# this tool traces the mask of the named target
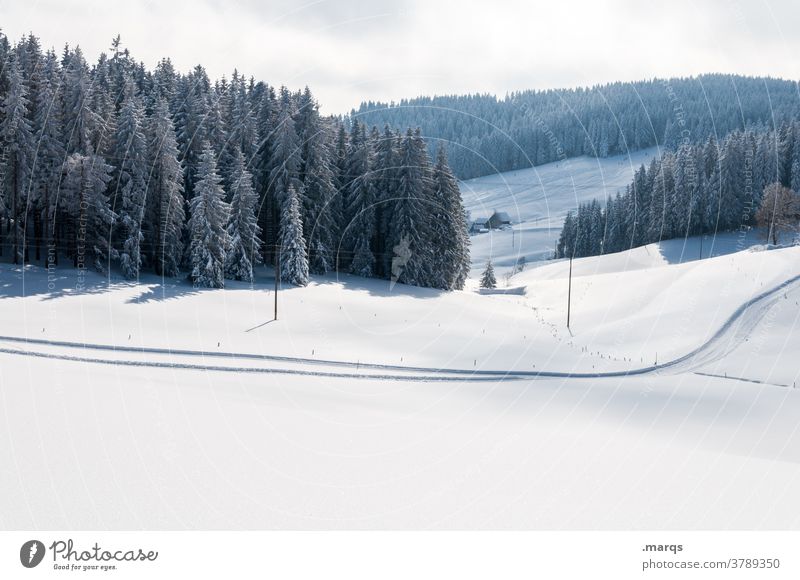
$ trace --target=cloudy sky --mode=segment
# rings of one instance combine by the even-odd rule
[[[518,89],[568,87],[657,76],[683,76],[707,72],[732,72],[800,79],[800,2],[793,0],[674,0],[670,2],[643,0],[499,0],[481,2],[461,0],[221,0],[165,1],[143,0],[0,0],[0,28],[13,40],[32,30],[47,47],[79,44],[93,61],[118,32],[134,56],[151,68],[161,56],[169,56],[181,71],[201,62],[213,78],[228,74],[235,68],[275,85],[310,86],[327,113],[346,112],[363,100],[393,100],[425,94],[484,92],[501,94]]]

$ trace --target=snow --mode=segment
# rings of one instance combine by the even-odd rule
[[[758,231],[666,241],[624,252],[572,261],[571,328],[566,328],[568,261],[547,261],[564,213],[578,202],[607,195],[627,183],[633,170],[656,152],[648,150],[630,158],[582,159],[461,183],[472,217],[497,209],[511,213],[515,229],[472,236],[473,268],[468,291],[444,292],[349,276],[313,276],[308,287],[280,289],[278,321],[273,321],[273,270],[259,266],[254,284],[227,281],[225,290],[200,289],[180,280],[143,274],[139,284],[72,269],[0,266],[0,526],[4,528],[96,529],[253,528],[310,529],[486,528],[493,529],[796,529],[800,521],[800,500],[794,491],[800,474],[800,389],[796,388],[800,355],[800,247],[768,247]],[[512,277],[498,276],[498,289],[478,292],[476,280],[489,256],[506,273],[520,253],[529,260],[526,269]]]
[[[602,159],[586,157],[572,158],[527,169],[508,172],[463,181],[460,185],[465,208],[470,214],[471,220],[490,217],[495,210],[509,213],[513,224],[512,228],[471,236],[471,252],[473,260],[473,278],[490,256],[501,274],[523,257],[529,262],[552,258],[565,215],[581,203],[597,199],[603,200],[623,190],[632,180],[634,173],[642,163],[647,164],[659,153],[657,147]]]
[[[795,491],[800,471],[800,391],[796,387],[800,341],[795,331],[800,297],[800,247],[745,249],[733,234],[716,239],[714,257],[699,260],[699,240],[667,242],[612,255],[573,261],[572,333],[565,328],[567,263],[550,261],[516,275],[502,293],[440,292],[351,277],[313,277],[309,287],[281,290],[279,321],[272,320],[271,269],[258,268],[256,285],[229,282],[224,290],[194,289],[189,283],[144,276],[140,285],[86,273],[80,293],[76,270],[0,265],[0,336],[0,527],[67,529],[191,528],[394,529],[400,528],[677,529],[696,528],[795,529],[800,522],[800,502]]]

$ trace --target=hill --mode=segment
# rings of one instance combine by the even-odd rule
[[[281,291],[279,321],[272,322],[271,270],[260,267],[255,285],[232,283],[224,290],[197,290],[190,285],[145,275],[140,285],[87,273],[78,292],[78,271],[0,265],[0,393],[8,428],[0,431],[0,459],[16,468],[0,473],[3,519],[7,526],[94,529],[203,527],[232,528],[673,528],[793,529],[800,507],[790,484],[800,473],[797,373],[800,248],[747,250],[681,264],[670,245],[653,245],[620,254],[579,259],[573,265],[573,332],[565,328],[567,271],[563,262],[549,262],[511,278],[513,294],[485,295],[465,291],[443,292],[354,277],[316,276],[308,287]],[[97,454],[103,454],[103,469],[95,469]]]
[[[514,92],[503,97],[491,95],[456,95],[426,96],[402,100],[398,103],[364,103],[350,116],[371,125],[401,127],[419,125],[432,148],[443,142],[448,144],[451,164],[457,175],[463,179],[524,168],[582,155],[607,157],[658,145],[674,151],[681,142],[702,143],[710,137],[721,139],[734,130],[763,126],[774,128],[799,116],[800,106],[796,81],[720,74],[708,74],[686,78],[653,79],[629,83],[619,82],[585,88]]]
[[[658,153],[657,147],[632,153],[601,159],[586,156],[547,164],[541,166],[462,181],[460,185],[465,208],[473,220],[479,217],[489,217],[495,210],[508,212],[514,226],[507,230],[494,230],[489,233],[472,235],[470,248],[474,278],[490,257],[495,265],[501,267],[501,273],[513,267],[521,257],[529,263],[552,258],[566,214],[582,203],[595,199],[604,200],[629,184],[636,170],[643,164],[649,163]]]

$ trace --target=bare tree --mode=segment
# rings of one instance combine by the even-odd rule
[[[756,220],[759,227],[767,228],[767,239],[777,246],[780,233],[794,231],[800,219],[800,196],[790,189],[778,183],[772,183],[765,188],[761,204],[756,214]]]

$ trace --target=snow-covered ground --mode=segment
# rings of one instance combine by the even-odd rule
[[[272,271],[262,268],[255,286],[230,282],[225,290],[198,290],[183,282],[144,275],[139,284],[68,269],[0,267],[0,528],[604,528],[797,528],[800,524],[800,500],[794,491],[800,478],[800,332],[800,247],[767,248],[757,232],[668,241],[616,254],[573,260],[570,329],[566,328],[568,261],[548,261],[565,212],[581,201],[604,197],[627,185],[634,169],[657,153],[653,150],[607,160],[579,159],[462,183],[462,190],[473,217],[490,215],[493,209],[511,213],[515,228],[472,237],[473,277],[466,291],[447,293],[346,276],[315,277],[307,288],[283,288],[279,297],[280,320],[273,321]],[[475,279],[489,255],[499,267],[500,288],[488,295],[477,292]],[[507,280],[502,275],[524,254],[528,268]]]
[[[465,205],[472,220],[482,217],[489,218],[495,210],[507,212],[513,224],[510,230],[497,230],[472,236],[473,277],[482,268],[490,257],[500,273],[504,273],[523,256],[529,262],[551,258],[566,214],[581,203],[597,199],[602,201],[627,187],[641,163],[648,164],[658,152],[657,147],[602,159],[586,157],[567,159],[528,169],[507,172],[463,181],[460,186]]]
[[[796,328],[800,298],[800,247],[769,249],[732,236],[716,239],[714,257],[699,260],[699,240],[665,242],[627,252],[573,261],[571,333],[565,328],[567,263],[550,261],[516,275],[499,294],[444,293],[349,277],[316,278],[309,287],[285,289],[280,296],[280,321],[272,322],[271,273],[264,268],[255,287],[234,283],[224,290],[196,290],[182,282],[145,277],[140,286],[88,273],[81,293],[75,270],[0,267],[0,528],[79,528],[797,528],[800,523],[800,389],[796,389],[800,343]]]

